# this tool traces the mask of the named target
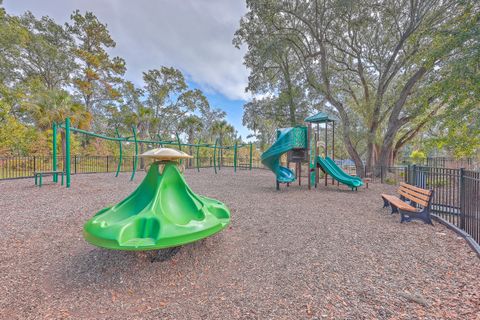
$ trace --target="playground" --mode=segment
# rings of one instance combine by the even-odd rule
[[[82,238],[82,226],[96,211],[120,201],[133,191],[144,177],[145,172],[138,172],[134,180],[129,183],[130,173],[108,174],[74,175],[69,191],[47,180],[41,188],[35,187],[31,179],[0,181],[2,216],[0,223],[1,235],[1,270],[0,285],[7,293],[0,300],[1,316],[9,319],[22,318],[130,318],[174,319],[357,318],[424,317],[473,319],[478,311],[480,265],[477,257],[463,239],[438,223],[433,226],[418,222],[400,224],[398,216],[381,207],[380,192],[395,193],[395,187],[374,183],[353,193],[347,186],[329,184],[309,191],[307,185],[284,187],[277,192],[270,170],[235,171],[231,168],[223,168],[215,175],[213,170],[185,170],[185,179],[193,191],[226,203],[231,211],[231,223],[225,230],[206,239],[184,246],[172,257],[164,261],[155,261],[147,252],[113,251],[92,246]]]
[[[480,319],[480,64],[480,6],[478,1],[184,1],[180,7],[175,1],[0,1],[0,283],[0,320],[25,319],[261,319],[384,319]]]

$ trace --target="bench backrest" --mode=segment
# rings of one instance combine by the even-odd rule
[[[399,187],[398,192],[402,197],[414,202],[424,207],[428,207],[430,205],[430,201],[432,196],[432,190],[428,190],[424,189],[405,183],[401,182]]]

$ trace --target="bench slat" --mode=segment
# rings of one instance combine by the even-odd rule
[[[404,188],[399,188],[398,192],[403,192],[414,197],[418,199],[420,199],[426,202],[428,202],[430,198],[430,196],[425,195],[417,193],[411,190]]]
[[[406,203],[397,197],[395,196],[383,194],[381,196],[385,198],[388,202],[392,204],[396,207],[403,210],[414,212],[418,211],[417,208],[414,207]]]
[[[426,201],[417,197],[417,196],[411,194],[403,190],[399,190],[399,194],[412,201],[424,207],[428,206],[428,200]]]
[[[430,190],[425,189],[414,186],[403,182],[400,182],[400,187],[404,187],[405,188],[410,189],[426,196],[431,196],[432,191]]]
[[[424,207],[426,207],[429,205],[430,199],[432,195],[432,191],[413,186],[402,182],[397,190],[399,194],[405,198],[418,204]]]

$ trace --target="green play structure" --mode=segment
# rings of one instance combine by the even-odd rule
[[[277,130],[277,139],[269,149],[263,153],[261,157],[262,163],[276,174],[277,179],[277,183],[289,183],[296,180],[296,175],[291,169],[280,165],[280,157],[285,153],[294,150],[302,150],[307,148],[307,127],[298,126],[296,127]]]
[[[139,143],[161,147],[140,155],[153,160],[144,179],[133,193],[117,204],[100,210],[84,224],[84,238],[93,245],[104,248],[118,250],[154,250],[178,247],[210,236],[224,229],[230,223],[230,212],[226,205],[216,200],[195,194],[186,183],[180,170],[182,162],[194,158],[181,151],[183,146],[196,148],[196,169],[200,171],[199,154],[200,148],[213,148],[213,166],[215,174],[221,167],[221,156],[219,150],[230,150],[234,151],[233,164],[236,173],[238,162],[238,150],[243,147],[249,147],[249,169],[252,170],[252,144],[240,144],[236,143],[232,146],[222,146],[217,138],[214,145],[182,143],[177,132],[175,141],[149,140],[139,139],[133,126],[131,136],[123,137],[115,130],[116,136],[112,137],[72,127],[68,117],[64,123],[54,123],[52,144],[53,154],[52,170],[53,180],[57,183],[59,173],[65,177],[67,189],[71,184],[71,133],[74,132],[97,138],[118,142],[119,158],[115,176],[120,175],[123,153],[122,142],[134,142],[134,154],[131,181],[137,172]],[[57,140],[58,130],[65,130],[65,136],[63,172],[58,170],[57,155]],[[162,148],[166,145],[179,149]]]
[[[63,123],[53,123],[52,130],[52,171],[53,181],[58,183],[58,161],[57,152],[58,146],[57,142],[59,130],[64,130],[65,138],[65,144],[64,146],[65,154],[63,158],[63,172],[66,181],[65,184],[68,189],[71,185],[72,166],[71,147],[71,133],[77,133],[96,138],[118,142],[119,157],[115,175],[117,178],[121,169],[122,160],[124,157],[124,151],[122,147],[122,143],[134,143],[134,152],[132,172],[129,180],[133,180],[137,171],[138,163],[138,152],[140,143],[156,146],[170,146],[182,150],[182,147],[194,147],[196,150],[195,164],[197,171],[200,171],[200,161],[199,154],[200,148],[208,148],[213,149],[213,169],[216,174],[221,167],[221,154],[220,150],[224,151],[229,150],[233,151],[233,168],[235,173],[239,164],[238,153],[241,148],[249,148],[249,154],[248,169],[252,171],[252,161],[253,147],[252,143],[244,144],[240,144],[236,143],[232,146],[225,146],[221,145],[221,141],[217,138],[214,144],[202,143],[194,144],[182,143],[178,134],[179,133],[175,133],[176,138],[174,141],[152,140],[138,139],[135,127],[131,128],[132,136],[120,136],[118,129],[114,130],[117,136],[113,137],[84,130],[77,128],[71,126],[71,120],[67,117]]]
[[[334,148],[335,130],[335,119],[322,112],[320,112],[312,116],[308,117],[304,120],[309,126],[299,126],[277,130],[277,139],[268,150],[265,151],[261,156],[262,163],[276,175],[276,186],[278,191],[280,188],[280,184],[285,183],[288,185],[296,180],[298,176],[299,185],[301,185],[301,164],[306,162],[309,164],[308,185],[309,190],[313,186],[317,187],[319,182],[319,170],[324,171],[325,185],[328,185],[328,174],[334,180],[349,187],[354,190],[363,185],[362,178],[351,176],[344,172],[334,161],[335,152]],[[324,158],[320,153],[319,146],[320,124],[325,124]],[[332,159],[328,155],[328,124],[332,123],[332,146],[331,151]],[[280,160],[283,154],[287,154],[287,166],[281,166]],[[295,172],[288,167],[291,162],[296,164]],[[312,127],[316,124],[316,128]]]
[[[84,225],[84,238],[93,245],[105,248],[119,250],[151,250],[175,247],[196,241],[212,235],[224,229],[230,223],[230,213],[227,207],[219,201],[195,194],[186,183],[178,168],[178,163],[174,161],[155,161],[151,165],[146,176],[136,190],[126,198],[117,204],[101,210]]]

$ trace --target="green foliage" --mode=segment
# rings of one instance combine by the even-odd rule
[[[235,136],[236,136],[236,132],[233,126],[227,123],[227,121],[223,120],[222,121],[218,121],[214,122],[210,130],[211,130],[211,134],[214,136],[218,136],[220,145],[228,145],[232,143]]]
[[[37,19],[30,11],[19,17],[18,23],[24,28],[25,36],[19,47],[20,57],[15,57],[16,67],[23,71],[21,80],[26,81],[41,81],[47,89],[59,89],[68,84],[71,75],[78,67],[71,53],[71,49],[74,45],[74,38],[64,28],[56,23],[48,17],[44,17]]]
[[[87,12],[82,15],[77,9],[71,16],[71,23],[67,25],[67,31],[75,37],[76,41],[76,45],[72,47],[72,52],[80,63],[78,70],[74,75],[73,83],[79,95],[83,101],[87,111],[101,111],[105,103],[114,101],[120,98],[117,86],[122,83],[122,77],[126,70],[125,61],[119,57],[110,58],[107,49],[114,48],[116,44],[112,38],[105,24],[101,23],[95,15],[91,12]]]
[[[438,41],[440,49],[444,46],[450,47],[459,44],[444,67],[440,78],[431,84],[427,89],[442,103],[442,108],[438,114],[438,119],[429,126],[429,135],[423,143],[426,147],[435,151],[446,150],[457,158],[474,156],[480,152],[480,85],[480,28],[480,8],[471,7],[457,20],[455,25],[438,36]]]
[[[423,164],[427,157],[426,154],[422,151],[418,150],[414,150],[411,154],[410,157],[414,163],[419,164]]]
[[[138,87],[123,77],[127,66],[121,57],[111,57],[108,52],[116,45],[106,25],[91,12],[82,13],[76,9],[66,25],[60,25],[47,16],[39,18],[28,12],[18,16],[10,15],[0,6],[0,155],[51,154],[52,123],[61,123],[69,116],[74,127],[115,135],[117,128],[121,136],[131,136],[133,126],[138,133],[138,138],[155,140],[162,139],[171,140],[176,130],[186,135],[189,142],[200,139],[204,142],[210,142],[211,128],[215,121],[225,120],[225,112],[212,108],[202,91],[189,88],[181,71],[172,67],[162,67],[144,72],[144,86]],[[72,152],[86,154],[117,154],[117,143],[88,138],[81,135],[72,135]],[[235,141],[237,135],[228,130],[231,126],[227,124],[225,131],[220,131],[225,140]],[[58,138],[60,142],[57,151],[61,154],[65,137],[63,131]],[[126,154],[133,154],[133,145],[126,143],[124,149]],[[148,146],[141,144],[142,149]]]
[[[318,0],[308,1],[252,0],[247,2],[248,11],[242,19],[234,40],[236,47],[245,44],[249,47],[244,62],[251,70],[248,89],[255,93],[261,93],[270,97],[247,104],[245,108],[244,124],[253,130],[265,131],[267,121],[277,121],[276,116],[287,120],[293,114],[298,114],[302,103],[321,109],[332,108],[341,120],[343,143],[350,156],[359,167],[363,166],[361,156],[365,157],[370,166],[376,153],[380,165],[386,165],[408,143],[435,121],[435,116],[454,96],[448,100],[442,99],[440,87],[436,94],[431,85],[442,82],[450,72],[452,65],[475,52],[478,61],[478,42],[472,39],[473,34],[478,36],[478,8],[473,1],[408,1],[392,2],[364,1],[360,2],[339,0],[323,1]],[[464,95],[468,90],[457,87],[451,93],[462,91]],[[478,74],[478,65],[467,72]],[[267,141],[265,132],[261,132],[262,139]],[[257,117],[257,111],[272,111],[260,113]],[[459,111],[458,103],[453,109]],[[294,106],[290,110],[285,105]]]

